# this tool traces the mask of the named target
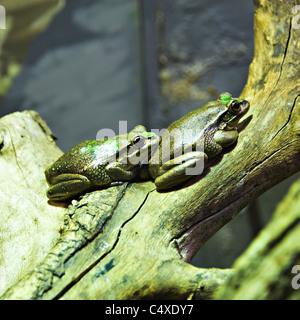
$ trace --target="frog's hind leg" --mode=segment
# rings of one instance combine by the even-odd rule
[[[47,196],[50,200],[57,201],[61,201],[69,199],[85,192],[93,187],[93,185],[90,180],[86,177],[82,175],[78,174],[61,174],[53,179],[52,184],[53,184],[47,191]]]
[[[171,188],[183,183],[189,180],[192,175],[200,175],[203,171],[205,163],[207,160],[206,154],[202,152],[190,152],[169,161],[168,161],[162,165],[159,171],[160,176],[155,179],[155,184],[158,190],[162,190]]]

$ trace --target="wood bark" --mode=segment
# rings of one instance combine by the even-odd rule
[[[41,216],[48,216],[48,207],[59,211],[65,222],[60,237],[46,257],[42,255],[34,262],[33,269],[7,290],[2,299],[122,299],[166,298],[171,299],[211,299],[219,287],[230,289],[228,297],[244,298],[243,294],[235,296],[232,291],[236,290],[230,283],[235,280],[234,270],[204,269],[191,266],[188,262],[202,245],[218,230],[237,215],[239,211],[262,193],[300,169],[300,148],[299,57],[300,45],[298,39],[300,30],[295,28],[292,10],[297,1],[280,1],[256,0],[255,5],[255,52],[253,61],[249,69],[249,78],[241,96],[251,102],[251,109],[243,123],[237,144],[216,161],[204,174],[193,179],[180,189],[158,193],[153,182],[131,183],[87,194],[78,201],[74,200],[68,208],[58,208],[47,202],[45,195],[46,185],[44,181],[29,199],[36,204],[37,198],[41,206],[47,204],[47,208],[40,211]],[[14,165],[22,172],[21,182],[26,176],[26,190],[31,190],[31,184],[36,178],[30,167],[30,161],[17,156]],[[20,140],[22,129],[15,128],[15,135],[10,143],[4,136],[4,144],[1,153],[4,163],[12,159],[5,159],[5,145],[9,149],[12,142],[17,155],[20,151],[13,140]],[[49,151],[37,148],[32,155],[33,160],[37,157],[49,159]],[[43,182],[41,172],[51,161],[40,161],[39,178]],[[13,126],[13,117],[23,118],[25,114],[11,115],[9,127]],[[50,130],[43,129],[44,136],[49,138],[49,142],[52,146]],[[289,232],[281,232],[281,237],[274,238],[281,242]],[[291,250],[299,257],[299,246],[295,245]],[[296,263],[298,259],[290,259],[285,266]],[[247,274],[240,277],[241,282],[252,276]],[[267,258],[277,259],[266,250]],[[249,264],[254,255],[249,255],[246,260]],[[263,298],[273,297],[267,294],[257,295]],[[227,297],[223,292],[214,297]],[[2,199],[9,205],[11,198]],[[37,123],[31,112],[32,122]],[[62,222],[58,219],[58,230]],[[31,210],[25,206],[23,210]]]

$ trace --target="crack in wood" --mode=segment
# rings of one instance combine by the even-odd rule
[[[132,220],[136,216],[147,200],[149,195],[153,190],[146,194],[145,198],[142,203],[132,216],[125,221],[123,223],[120,227],[115,241],[110,250],[107,251],[92,264],[88,267],[82,272],[72,281],[59,292],[53,299],[56,300],[60,298],[68,291],[78,282],[86,275],[88,274],[88,272],[92,270],[95,266],[115,249],[118,243],[123,229],[126,224]]]
[[[280,64],[280,69],[278,78],[274,86],[268,95],[268,97],[266,100],[266,104],[270,98],[271,97],[279,82],[281,78],[283,67],[287,54],[288,49],[291,37],[292,23],[292,18],[290,18],[289,26],[289,30],[286,42],[285,49],[284,51],[282,60]]]
[[[299,93],[295,98],[292,105],[289,115],[288,119],[287,120],[284,125],[280,128],[272,138],[271,140],[273,140],[279,133],[281,131],[285,128],[290,121],[292,114],[293,111],[296,104],[296,102],[298,98],[300,95]]]
[[[220,210],[215,212],[208,216],[196,222],[182,232],[178,235],[170,239],[170,245],[175,249],[176,249],[182,260],[183,257],[182,252],[184,248],[183,244],[193,231],[201,227],[201,225],[210,220],[214,219],[228,211],[231,210],[231,214],[232,218],[243,208],[238,204],[242,202],[244,208],[247,204],[244,199],[246,198],[250,199],[248,201],[252,198],[252,194],[255,194],[258,186],[262,189],[266,189],[265,185],[270,183],[267,181],[254,186],[251,190],[248,190],[240,195],[240,197],[229,203],[224,207]],[[284,146],[275,151],[259,162],[250,168],[245,174],[238,180],[241,181],[248,175],[259,167],[265,167],[264,163],[282,150],[295,143],[299,145],[299,140],[295,140],[290,142]],[[233,211],[232,208],[237,208]],[[237,212],[234,214],[233,212]]]

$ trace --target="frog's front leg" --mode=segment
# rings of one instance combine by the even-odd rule
[[[155,180],[155,184],[158,190],[162,190],[171,188],[184,182],[191,178],[191,175],[198,175],[202,173],[205,164],[207,160],[207,156],[204,152],[195,151],[194,152],[190,152],[175,158],[162,164],[158,172],[159,176]]]
[[[218,130],[214,135],[214,141],[223,147],[227,147],[235,143],[238,137],[238,132],[235,130],[225,131],[227,130]]]
[[[78,174],[73,174],[67,173],[69,174],[61,174],[53,178],[51,182],[51,187],[47,191],[47,195],[50,200],[59,201],[66,200],[72,197],[80,194],[91,188],[93,185],[90,180],[86,177],[82,175]]]
[[[119,163],[115,162],[116,163],[111,163],[106,166],[105,168],[106,172],[113,181],[129,181],[139,174],[139,166],[136,166],[130,169],[130,167],[126,164]]]

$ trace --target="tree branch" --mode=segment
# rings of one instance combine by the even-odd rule
[[[300,300],[300,291],[297,290],[300,281],[295,278],[294,286],[292,282],[296,274],[291,273],[294,266],[300,265],[300,247],[299,243],[300,225],[300,179],[291,188],[288,193],[275,212],[273,218],[267,226],[252,243],[248,249],[237,260],[234,265],[235,273],[220,287],[214,298],[221,299],[271,299],[275,300],[284,299],[289,299]]]

